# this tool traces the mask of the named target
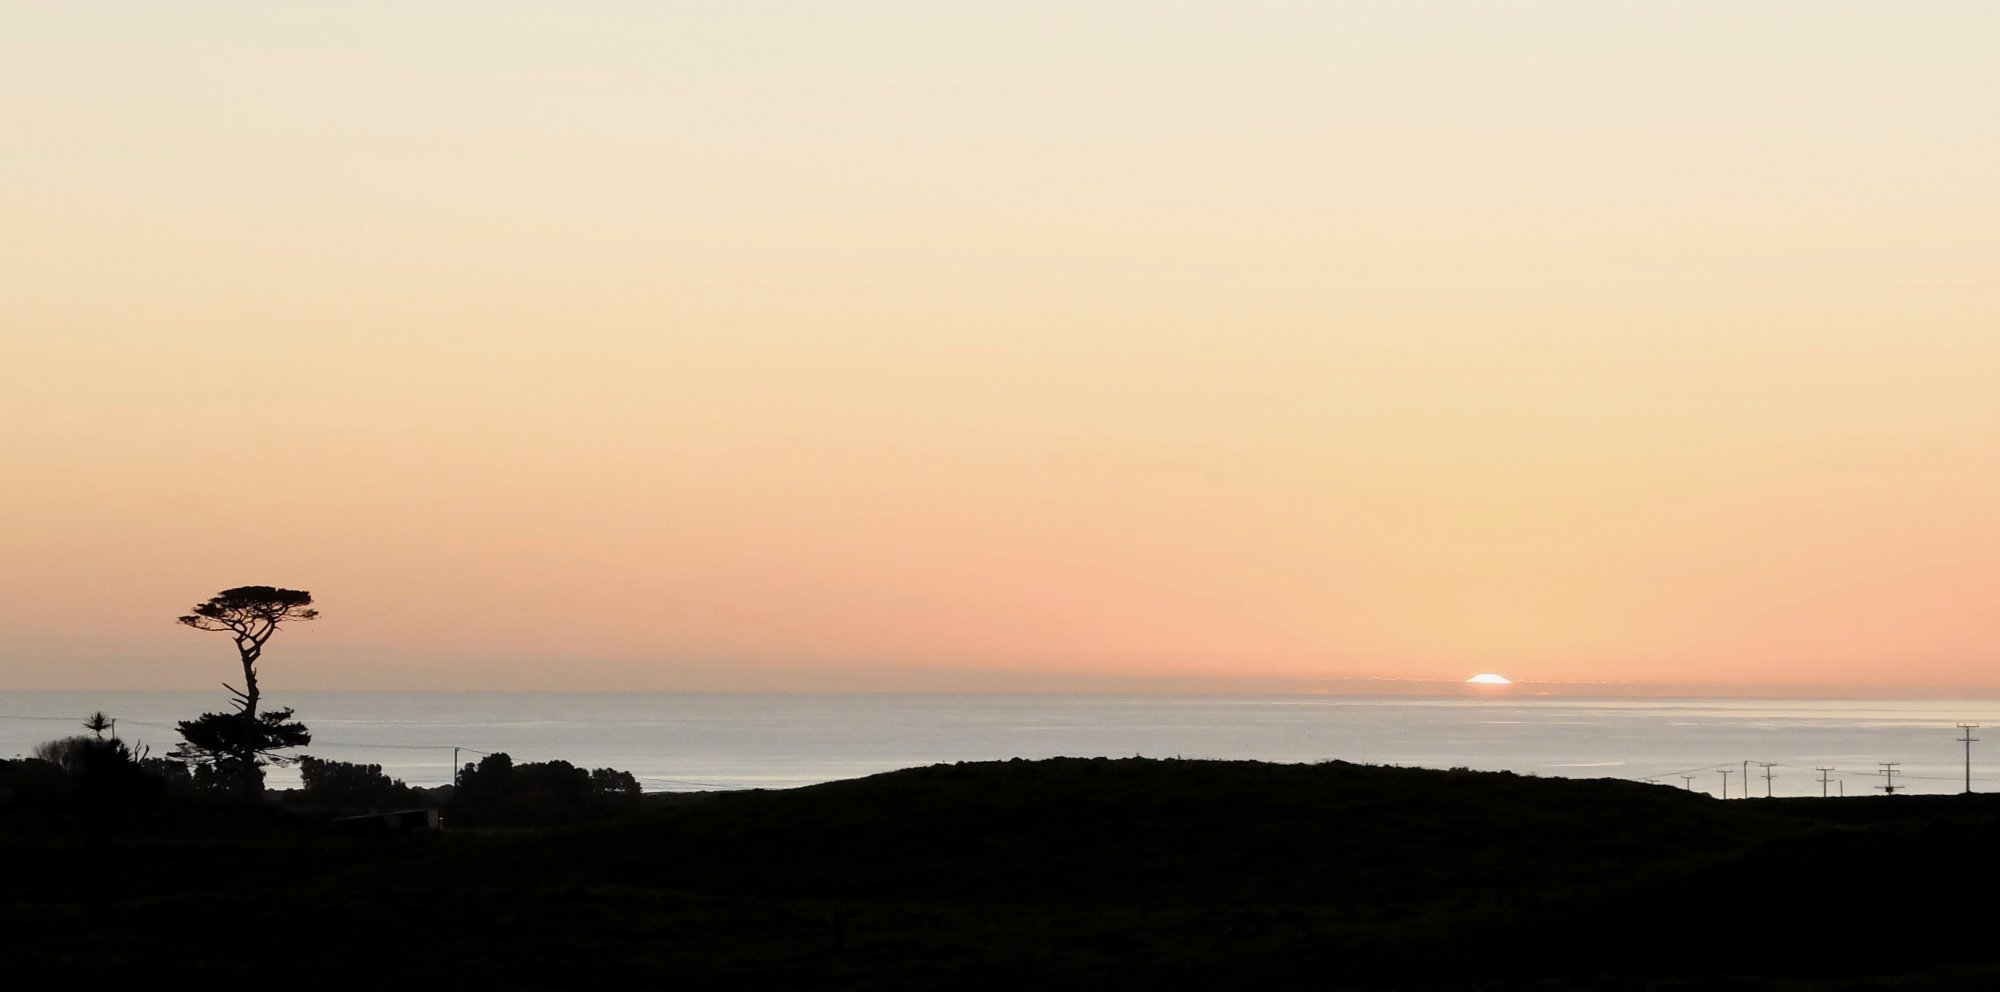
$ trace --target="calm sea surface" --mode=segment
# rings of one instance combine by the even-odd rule
[[[1762,762],[1772,763],[1770,791],[1779,796],[1819,795],[1819,767],[1831,767],[1828,792],[1864,795],[1883,783],[1879,762],[1900,762],[1896,783],[1915,793],[1963,790],[1966,756],[1955,723],[1993,726],[1993,742],[1972,745],[1973,788],[2000,791],[2000,700],[1850,700],[1037,695],[640,693],[610,694],[298,692],[274,695],[267,703],[294,706],[315,737],[308,754],[375,765],[415,786],[449,783],[455,746],[462,762],[503,750],[519,761],[555,759],[632,771],[650,791],[791,787],[935,763],[1061,756],[1147,756],[1305,762],[1328,760],[1647,780],[1720,794],[1727,767],[1729,795],[1743,794],[1743,762],[1749,761],[1752,795],[1767,791]],[[27,755],[39,741],[82,731],[81,718],[100,708],[118,719],[118,734],[162,754],[174,744],[173,723],[224,703],[213,693],[0,692],[0,756]],[[296,773],[278,769],[273,786],[295,784]]]

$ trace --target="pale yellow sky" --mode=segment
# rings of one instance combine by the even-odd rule
[[[0,4],[0,687],[203,687],[227,676],[227,645],[174,626],[173,616],[228,585],[310,588],[326,618],[273,641],[268,684],[333,688],[1009,688],[1375,676],[2000,688],[2000,187],[2000,9],[1985,3],[615,3]]]

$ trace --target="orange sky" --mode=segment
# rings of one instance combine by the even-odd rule
[[[0,4],[0,688],[207,687],[229,675],[228,643],[171,621],[222,587],[265,583],[312,589],[326,616],[272,642],[271,688],[1020,688],[1315,685],[1352,676],[1455,680],[1486,670],[1525,680],[2000,689],[2000,128],[2000,9],[1989,4],[855,3],[832,4]]]

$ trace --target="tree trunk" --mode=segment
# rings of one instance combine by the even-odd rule
[[[245,678],[245,691],[243,695],[244,715],[251,720],[256,718],[260,694],[255,669],[255,663],[260,652],[260,646],[253,642],[246,644],[239,642],[238,646]]]
[[[239,761],[238,778],[238,787],[245,799],[256,801],[262,801],[264,774],[257,761],[257,757],[254,751],[247,748],[248,753]]]
[[[244,672],[245,690],[243,695],[242,736],[238,758],[240,766],[237,771],[239,789],[245,799],[261,802],[264,776],[258,761],[258,707],[260,695],[254,664],[262,646],[253,641],[248,645],[238,644]]]

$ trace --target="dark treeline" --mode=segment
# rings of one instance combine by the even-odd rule
[[[426,808],[441,809],[445,823],[458,826],[519,827],[579,822],[636,809],[642,791],[631,773],[610,768],[582,769],[562,760],[518,763],[498,752],[462,769],[458,786],[412,787],[385,774],[379,765],[350,763],[304,755],[295,756],[301,775],[300,789],[261,791],[262,803],[318,818]],[[39,745],[33,757],[0,761],[0,811],[29,809],[76,814],[103,828],[145,828],[151,815],[177,803],[237,804],[243,802],[239,779],[208,764],[151,755],[149,748],[112,737],[85,734],[61,738]]]
[[[630,773],[605,767],[587,771],[562,760],[516,764],[506,753],[497,753],[462,768],[449,810],[450,824],[461,826],[544,825],[588,819],[598,815],[635,809],[642,793],[638,782]]]
[[[234,705],[177,722],[178,744],[161,756],[117,738],[115,718],[100,711],[83,720],[84,733],[41,744],[33,758],[0,762],[0,808],[79,814],[94,834],[143,821],[177,802],[238,800],[323,817],[441,808],[448,823],[483,827],[544,826],[582,821],[632,810],[640,800],[640,785],[630,773],[608,768],[582,769],[560,760],[516,764],[508,754],[493,754],[460,770],[456,786],[417,789],[384,774],[380,766],[322,759],[298,751],[312,742],[312,733],[290,707],[266,708],[259,667],[267,645],[283,626],[314,621],[321,616],[309,591],[256,584],[224,590],[176,618],[182,626],[228,636],[235,651],[242,687],[224,682]],[[267,766],[293,764],[300,767],[302,788],[272,792],[263,785]]]

